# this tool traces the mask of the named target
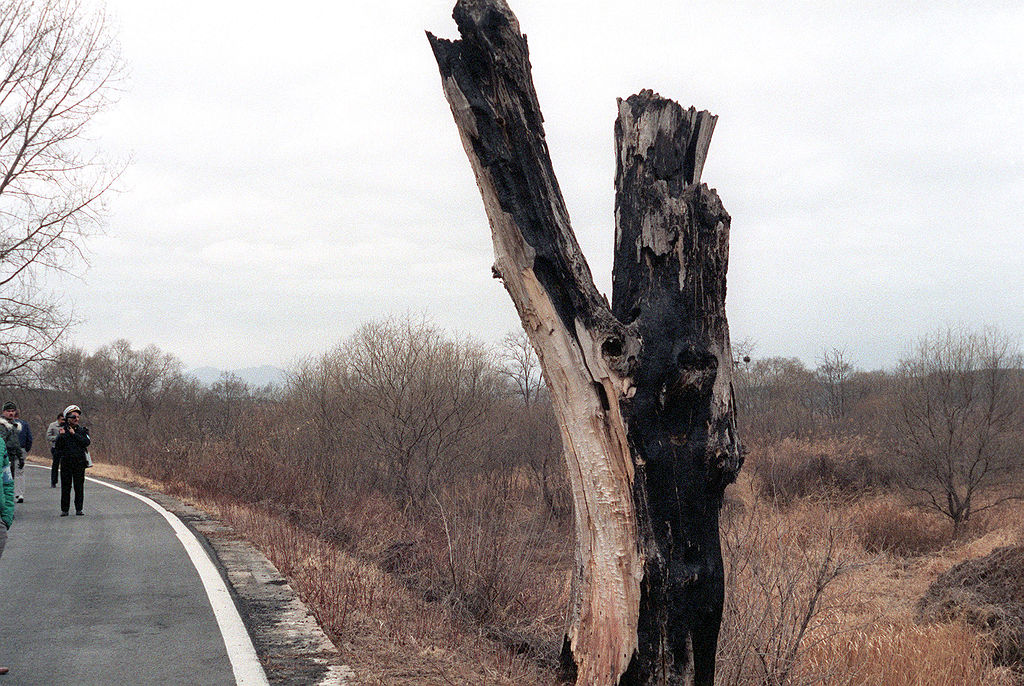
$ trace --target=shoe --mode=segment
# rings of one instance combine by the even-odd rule
[[[56,488],[57,486],[57,484],[51,484],[51,488]]]
[[[76,513],[77,516],[82,516],[84,515],[84,511],[80,510],[76,511]]]
[[[61,516],[63,517],[68,516],[69,513],[65,511],[62,511],[60,515]]]
[[[24,502],[24,498],[20,496],[16,498],[16,503],[22,503]]]
[[[8,673],[9,669],[10,668],[4,667],[0,667],[0,675],[3,675]]]

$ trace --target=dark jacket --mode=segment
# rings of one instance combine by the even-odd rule
[[[86,426],[78,426],[73,435],[66,427],[63,434],[58,435],[55,444],[55,453],[60,459],[62,465],[85,468],[86,464],[86,452],[91,441]]]
[[[19,419],[17,420],[19,427],[19,437],[21,446],[25,454],[28,454],[31,450],[33,442],[33,437],[31,429],[27,421]]]
[[[6,449],[12,468],[20,462],[24,462],[24,453],[21,447],[20,437],[18,428],[12,421],[8,421],[6,418],[0,417],[0,438],[5,444]]]

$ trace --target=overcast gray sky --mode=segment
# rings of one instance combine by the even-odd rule
[[[841,347],[862,367],[890,366],[914,337],[948,323],[993,324],[1016,336],[1024,332],[1024,50],[1024,2],[810,2],[509,0],[528,39],[551,152],[579,239],[601,290],[611,293],[614,100],[645,88],[720,116],[702,180],[717,189],[733,219],[727,307],[733,338],[756,340],[756,355],[794,355],[811,362],[824,348]],[[139,346],[154,343],[193,366],[287,365],[298,357],[327,349],[366,320],[423,311],[448,330],[493,342],[518,325],[510,300],[489,273],[493,255],[481,201],[446,103],[424,31],[455,38],[451,0],[399,0],[376,2],[180,0],[174,3],[107,1],[129,71],[124,94],[91,133],[113,159],[131,160],[110,203],[107,232],[89,241],[91,268],[69,287],[82,322],[73,339],[90,349],[122,336]]]

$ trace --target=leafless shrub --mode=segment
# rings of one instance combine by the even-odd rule
[[[393,686],[420,686],[424,684],[481,683],[500,685],[548,683],[549,677],[529,659],[507,651],[482,638],[478,630],[463,630],[462,623],[444,604],[426,602],[397,578],[383,571],[375,563],[331,544],[282,518],[271,515],[260,508],[232,505],[215,505],[221,516],[247,538],[257,544],[286,576],[341,651],[345,662],[356,670],[359,683]],[[383,513],[371,508],[347,514],[357,520],[361,512],[367,521],[352,524],[368,532],[392,528],[388,520],[373,519]]]
[[[747,464],[756,477],[756,483],[762,495],[781,504],[788,504],[800,498],[842,496],[847,497],[890,488],[898,483],[898,471],[879,456],[873,444],[864,439],[847,438],[842,440],[832,439],[812,441],[788,439],[767,446],[755,448]]]
[[[1015,340],[994,329],[971,332],[950,328],[920,339],[911,355],[902,360],[895,382],[896,393],[891,415],[893,444],[906,465],[905,484],[920,495],[924,504],[950,519],[955,534],[960,534],[972,515],[1020,494],[994,498],[991,489],[1019,467],[1020,432],[1024,421],[1024,361]]]
[[[320,359],[302,366],[289,383],[289,396],[306,421],[307,434],[316,438],[309,449],[329,487],[348,486],[338,479],[362,480],[366,486],[390,491],[407,505],[422,509],[430,491],[454,472],[473,473],[481,468],[501,438],[502,426],[488,421],[497,408],[500,383],[490,351],[470,340],[452,340],[426,322],[407,319],[365,324],[352,337]],[[353,464],[356,470],[335,471],[334,464]]]
[[[824,516],[798,526],[792,518],[782,519],[760,500],[753,497],[746,507],[723,520],[723,550],[726,574],[726,600],[718,656],[719,671],[717,683],[729,686],[756,684],[795,686],[822,682],[828,675],[808,674],[803,666],[809,651],[817,643],[846,629],[837,612],[845,598],[836,582],[849,570],[851,563],[841,550],[840,540],[845,530],[834,510],[823,510]]]
[[[866,499],[850,505],[848,511],[853,531],[861,545],[870,553],[885,553],[901,556],[915,556],[939,550],[951,542],[951,535],[939,516],[901,502],[897,497],[889,496]]]
[[[557,521],[518,498],[497,503],[490,501],[488,491],[480,487],[474,492],[435,499],[445,544],[446,564],[434,564],[434,584],[445,590],[447,601],[495,639],[517,652],[529,653],[553,667],[557,664],[562,612],[567,599],[564,581],[571,553],[568,529],[559,527]]]

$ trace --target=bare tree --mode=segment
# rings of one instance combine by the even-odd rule
[[[42,366],[39,376],[43,387],[63,392],[77,404],[90,404],[93,394],[90,376],[89,364],[90,355],[82,348],[70,346],[62,346],[46,364]]]
[[[165,353],[155,346],[150,345],[140,350],[134,350],[127,339],[120,339],[102,347],[91,357],[89,366],[92,385],[102,405],[108,410],[124,416],[137,416],[148,422],[159,403],[162,393],[170,386],[178,382],[182,376],[182,363],[170,353]]]
[[[100,198],[109,187],[112,177],[99,159],[83,151],[82,138],[94,116],[109,104],[122,63],[102,14],[89,14],[78,0],[14,0],[0,4],[0,380],[24,373],[38,361],[48,358],[69,323],[70,311],[58,298],[39,289],[40,278],[45,271],[66,269],[83,257],[79,241],[98,224]]]
[[[521,330],[505,335],[498,356],[502,375],[509,380],[522,407],[508,413],[507,422],[515,437],[515,452],[533,471],[538,481],[544,502],[550,512],[561,515],[568,509],[565,467],[560,458],[561,447],[557,424],[548,394],[544,392],[544,384],[539,361],[526,333]]]
[[[391,491],[407,505],[422,505],[447,471],[467,469],[493,437],[486,424],[491,407],[498,396],[499,383],[491,351],[469,340],[451,340],[429,323],[408,319],[366,323],[338,349],[344,358],[343,375],[348,401],[335,409],[335,425],[342,417],[363,436],[366,451],[375,461]]]
[[[824,394],[824,402],[826,414],[834,421],[842,421],[846,416],[851,391],[850,387],[855,368],[848,358],[846,351],[838,348],[833,348],[822,353],[818,359],[818,365],[815,371],[816,376]]]
[[[757,358],[749,362],[741,362],[736,366],[737,396],[743,428],[748,441],[772,442],[791,437],[806,437],[812,434],[816,428],[815,417],[817,386],[815,375],[797,358],[772,356]]]
[[[1019,446],[1011,445],[1021,428],[1024,397],[1021,354],[1015,341],[1007,335],[991,328],[973,332],[950,328],[920,339],[910,356],[902,360],[896,375],[892,418],[895,429],[895,446],[906,462],[908,486],[924,496],[926,504],[950,519],[957,535],[974,513],[984,510],[1016,494],[1001,494],[979,503],[979,496],[987,489],[998,484],[1019,458]]]
[[[565,670],[581,684],[711,683],[725,586],[717,521],[725,485],[734,479],[742,460],[736,430],[732,384],[733,362],[724,307],[730,218],[716,192],[700,181],[716,117],[643,91],[619,103],[616,123],[616,232],[612,303],[599,293],[574,235],[549,156],[526,43],[514,14],[503,0],[458,0],[454,12],[462,40],[448,41],[429,36],[448,101],[484,201],[495,249],[494,274],[502,279],[541,362],[560,427],[574,505],[576,545],[572,596],[562,657]]]
[[[511,383],[523,402],[525,406],[529,407],[536,403],[544,385],[539,361],[526,333],[520,330],[506,334],[502,341],[498,356],[501,364],[501,372]]]
[[[300,442],[302,452],[310,463],[310,471],[318,476],[310,480],[311,491],[316,493],[321,508],[340,492],[343,487],[349,490],[357,490],[365,482],[374,480],[375,474],[358,438],[339,422],[340,408],[349,407],[354,401],[346,353],[343,346],[338,346],[325,354],[302,361],[290,374],[285,395],[290,410],[288,414],[298,421],[293,442]]]

